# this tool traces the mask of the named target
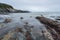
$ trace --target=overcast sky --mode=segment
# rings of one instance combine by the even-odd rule
[[[56,11],[54,12],[59,11],[60,11],[60,0],[0,0],[1,3],[6,3],[12,5],[14,8],[24,10],[37,11],[41,12],[42,11]]]

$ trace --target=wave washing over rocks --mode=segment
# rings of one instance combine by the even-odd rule
[[[0,22],[0,40],[55,40],[53,38],[46,28],[44,24],[40,23],[37,19],[34,18],[38,15],[23,14],[11,14],[7,15],[4,15],[4,17],[0,18],[4,21]],[[40,16],[39,14],[38,16]]]

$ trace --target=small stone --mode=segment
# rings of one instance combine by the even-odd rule
[[[23,17],[20,17],[20,19],[23,19]]]

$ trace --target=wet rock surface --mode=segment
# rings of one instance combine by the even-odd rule
[[[59,26],[60,23],[57,21],[55,21],[51,19],[47,18],[43,16],[41,17],[36,17],[36,19],[37,19],[42,23],[45,25],[47,26],[45,26],[52,35],[52,36],[54,39],[55,40],[60,40],[60,24]],[[44,22],[44,20],[45,20],[45,21]]]
[[[51,34],[52,33],[49,33],[44,24],[40,23],[36,18],[35,20],[35,17],[30,16],[32,15],[28,16],[19,16],[21,15],[18,16],[14,15],[16,16],[11,16],[10,14],[11,18],[10,20],[9,18],[5,20],[4,24],[6,24],[2,27],[4,28],[0,28],[0,40],[54,40]]]

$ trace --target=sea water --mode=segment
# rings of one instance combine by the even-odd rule
[[[8,19],[12,19],[12,21],[10,23],[8,23],[5,25],[6,28],[2,29],[2,31],[0,31],[0,36],[4,35],[4,33],[8,32],[10,30],[11,31],[12,29],[15,29],[17,27],[23,28],[26,22],[28,22],[28,24],[29,26],[34,26],[32,33],[33,36],[32,36],[34,39],[36,39],[36,40],[38,39],[38,40],[45,40],[46,38],[44,39],[44,37],[42,36],[42,32],[41,32],[42,30],[46,30],[45,26],[36,19],[35,19],[35,17],[43,15],[43,16],[51,19],[55,19],[56,16],[60,16],[60,13],[59,12],[56,12],[56,13],[54,12],[52,13],[52,12],[49,12],[47,13],[47,12],[37,12],[36,13],[34,12],[34,13],[9,13],[8,15],[2,15],[0,16],[1,19],[0,19],[0,22],[3,22],[2,20],[5,20],[7,17]],[[23,17],[23,19],[20,18]],[[25,31],[24,29],[23,30]],[[54,16],[54,17],[53,16]],[[0,28],[1,29],[1,28]],[[2,34],[3,33],[3,34]],[[21,35],[21,34],[20,34]],[[20,36],[21,37],[21,36]],[[23,37],[22,37],[23,38]],[[41,37],[41,38],[40,38]]]

